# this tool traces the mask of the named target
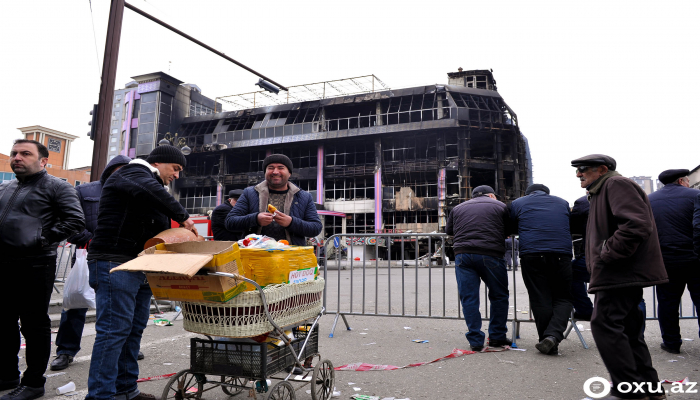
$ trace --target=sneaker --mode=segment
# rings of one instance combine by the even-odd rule
[[[156,398],[154,395],[142,393],[139,393],[138,395],[131,399],[132,400],[155,400]]]
[[[487,343],[489,347],[499,347],[508,346],[512,345],[512,341],[510,338],[506,338],[502,340],[497,340],[491,339],[489,338]]]
[[[144,354],[140,351],[138,353],[137,360],[143,360],[145,358]]]
[[[470,346],[471,350],[472,351],[479,352],[483,351],[484,347],[483,345],[481,346]]]
[[[19,386],[20,380],[18,377],[17,379],[13,380],[0,380],[0,391],[8,390],[13,389]]]
[[[574,313],[573,319],[577,321],[590,321],[592,316],[591,314],[582,314],[575,312]]]
[[[69,364],[73,362],[74,359],[75,358],[66,354],[60,354],[51,362],[50,366],[50,370],[57,371],[65,369],[69,366]]]
[[[534,346],[542,353],[545,354],[549,354],[552,349],[556,346],[558,345],[556,338],[555,338],[551,336],[548,336]]]
[[[680,349],[678,348],[673,347],[666,345],[663,341],[660,345],[660,347],[665,351],[674,354],[680,354]]]
[[[19,386],[11,392],[1,397],[0,396],[0,400],[32,400],[44,396],[45,392],[44,387],[34,388],[22,385]]]

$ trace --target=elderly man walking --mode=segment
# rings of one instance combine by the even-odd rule
[[[473,351],[480,351],[484,349],[485,334],[481,331],[482,322],[479,307],[480,286],[482,279],[489,290],[489,298],[491,305],[489,327],[489,347],[497,347],[511,344],[511,340],[506,337],[509,294],[505,258],[505,242],[509,221],[507,206],[496,199],[494,190],[490,186],[482,185],[473,190],[471,199],[456,206],[449,215],[446,224],[446,233],[454,237],[453,246],[456,256],[456,264],[455,271],[464,318],[468,329],[466,336]]]
[[[586,232],[586,264],[591,275],[588,293],[595,293],[594,307],[591,322],[592,333],[603,361],[611,376],[613,384],[611,399],[625,398],[636,399],[666,399],[665,394],[657,392],[659,379],[643,336],[644,316],[638,306],[642,298],[644,287],[667,283],[668,279],[662,257],[657,230],[649,200],[638,184],[616,172],[616,161],[611,157],[599,153],[572,160],[582,187],[588,190],[590,201],[590,209]],[[623,382],[632,386],[636,390],[626,393],[618,390]],[[635,384],[643,385],[644,389],[638,390]]]

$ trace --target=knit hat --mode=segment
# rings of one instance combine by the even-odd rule
[[[528,195],[535,191],[542,191],[546,193],[546,194],[550,194],[550,189],[546,186],[542,184],[531,184],[526,190],[525,194]]]
[[[186,159],[179,148],[171,145],[159,145],[152,151],[146,159],[147,162],[151,164],[156,163],[173,163],[181,165],[184,168],[186,165]]]
[[[264,158],[263,167],[264,172],[269,164],[277,163],[285,165],[291,174],[293,170],[293,166],[291,161],[286,155],[280,154],[273,154]]]
[[[473,189],[472,194],[472,198],[476,197],[489,194],[495,194],[495,191],[490,186],[486,185],[482,185]]]

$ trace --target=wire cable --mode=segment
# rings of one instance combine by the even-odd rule
[[[91,5],[91,0],[88,0],[91,14],[91,18],[93,33],[94,42],[96,54],[96,58],[98,67],[98,78],[101,79],[101,68],[99,60],[99,54],[96,40],[96,36],[94,24],[94,20],[93,11]]]

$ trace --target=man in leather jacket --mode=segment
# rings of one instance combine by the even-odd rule
[[[0,251],[2,255],[0,265],[7,283],[0,293],[0,302],[5,308],[0,316],[0,390],[16,389],[0,399],[7,400],[28,400],[44,396],[45,373],[51,350],[51,323],[48,310],[55,274],[58,243],[84,228],[84,216],[75,191],[71,185],[61,179],[48,175],[45,168],[49,155],[47,148],[42,144],[32,140],[20,139],[15,141],[10,154],[10,162],[17,179],[0,184]],[[21,320],[21,331],[27,343],[26,361],[27,367],[20,383],[18,363],[18,354],[21,342],[17,320]]]

